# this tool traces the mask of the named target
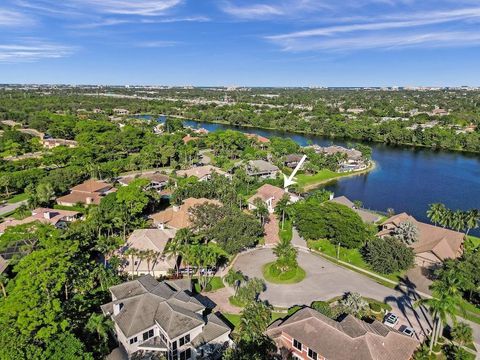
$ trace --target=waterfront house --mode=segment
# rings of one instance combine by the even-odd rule
[[[145,179],[150,181],[149,185],[146,187],[146,191],[152,189],[158,192],[162,191],[167,186],[169,181],[169,177],[159,172],[152,172],[148,173],[143,173],[131,175],[126,175],[119,178],[118,181],[122,186],[127,186],[133,181],[137,179]]]
[[[205,306],[193,296],[189,282],[184,280],[159,282],[150,275],[145,275],[137,279],[109,288],[113,301],[101,306],[104,315],[111,317],[118,342],[121,348],[128,354],[128,358],[136,357],[140,358],[155,354],[162,355],[169,359],[184,360],[203,358],[211,358],[210,355],[231,345],[230,335],[231,329],[214,313],[207,315]]]
[[[184,144],[186,144],[192,141],[200,140],[199,139],[199,137],[192,137],[191,135],[187,134],[188,135],[184,136],[182,140],[183,140]]]
[[[405,335],[375,320],[371,323],[365,322],[349,314],[340,321],[333,320],[310,308],[303,308],[287,318],[277,320],[268,327],[266,334],[275,341],[279,352],[289,352],[294,359],[317,360],[410,360],[419,343],[413,338]]]
[[[377,236],[382,237],[394,235],[396,229],[404,222],[409,222],[415,225],[418,230],[418,237],[417,241],[410,245],[415,254],[416,264],[422,267],[428,267],[441,264],[445,259],[454,259],[460,257],[463,253],[464,235],[463,233],[417,221],[414,217],[406,213],[403,213],[393,216],[386,220],[381,225],[381,229]]]
[[[164,253],[166,247],[168,243],[175,235],[176,231],[171,229],[155,229],[138,229],[133,231],[122,250],[122,254],[129,249],[133,249],[138,251],[138,255],[134,255],[133,258],[127,258],[123,271],[131,275],[136,275],[151,274],[156,277],[168,275],[169,270],[176,268],[177,259],[166,257]],[[141,255],[148,252],[153,256],[146,257]]]
[[[260,144],[260,147],[265,147],[269,142],[270,144],[270,140],[267,138],[257,134],[245,133],[245,135],[247,138],[255,140],[256,142]]]
[[[43,147],[50,149],[60,146],[63,146],[71,148],[78,146],[77,142],[73,140],[58,139],[52,138],[46,138],[46,137],[41,140]]]
[[[294,202],[298,201],[298,197],[285,191],[284,189],[268,184],[263,184],[257,191],[253,196],[248,199],[248,209],[251,211],[256,209],[255,202],[257,198],[261,199],[265,204],[269,212],[273,213],[278,202],[286,193],[290,197],[290,201]]]
[[[77,204],[81,204],[86,205],[94,204],[98,205],[103,197],[108,194],[117,190],[113,186],[103,181],[96,180],[90,179],[70,189],[70,194],[60,197],[56,200],[58,204],[64,206],[73,206]]]
[[[246,166],[246,171],[249,176],[259,177],[265,179],[275,179],[279,172],[279,168],[273,164],[267,161],[263,160],[249,160]]]
[[[129,110],[121,108],[114,108],[113,111],[114,114],[117,115],[123,116],[125,115],[129,115]]]
[[[338,204],[346,206],[358,214],[362,220],[366,223],[371,223],[371,224],[375,223],[380,220],[382,216],[376,213],[357,207],[351,200],[344,196],[334,197],[333,198],[333,194],[330,200],[330,201]]]
[[[298,165],[301,160],[303,156],[302,154],[290,154],[286,156],[284,160],[284,165],[288,167],[293,169]]]
[[[191,224],[190,216],[191,218],[191,209],[196,206],[206,204],[211,204],[221,206],[222,204],[220,201],[203,198],[189,198],[184,200],[182,204],[178,206],[176,205],[169,208],[160,212],[154,214],[150,216],[155,226],[161,229],[172,229],[177,230],[189,227]]]
[[[25,218],[20,220],[12,219],[6,219],[4,222],[0,223],[0,235],[4,233],[7,228],[15,226],[21,225],[38,221],[43,223],[52,225],[60,229],[65,229],[68,223],[75,221],[80,217],[80,213],[75,211],[62,210],[47,208],[37,208],[32,211],[31,215]]]
[[[213,173],[225,176],[229,178],[232,176],[221,169],[211,165],[205,165],[191,168],[186,170],[179,170],[176,172],[177,176],[182,177],[187,177],[187,178],[192,176],[198,178],[199,181],[206,181],[210,180]]]

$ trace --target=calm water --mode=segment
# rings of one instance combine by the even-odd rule
[[[367,174],[337,180],[325,186],[328,190],[332,191],[337,195],[344,195],[353,200],[361,200],[366,208],[384,211],[389,208],[393,208],[397,213],[405,211],[422,221],[428,221],[426,214],[429,203],[440,202],[453,209],[461,209],[480,208],[480,155],[451,152],[435,151],[427,149],[418,149],[407,147],[396,147],[369,143],[373,150],[373,158],[377,165],[376,169]],[[261,135],[267,137],[277,136],[292,139],[303,146],[310,142],[316,144],[323,145],[336,144],[346,146],[346,142],[324,138],[319,136],[312,136],[276,131],[190,121],[185,121],[185,125],[205,128],[210,131],[221,129],[232,129]],[[480,235],[480,230],[478,229],[471,234]]]

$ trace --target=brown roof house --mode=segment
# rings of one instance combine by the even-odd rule
[[[424,267],[428,267],[433,265],[437,265],[447,259],[454,259],[460,257],[463,253],[464,234],[459,232],[435,226],[417,221],[414,217],[405,213],[401,213],[388,219],[381,224],[382,230],[376,235],[381,237],[394,235],[396,229],[404,222],[409,222],[415,225],[418,230],[418,237],[417,241],[410,245],[415,252],[417,265]]]
[[[32,211],[32,215],[21,220],[11,219],[7,219],[0,224],[0,235],[3,234],[8,227],[11,227],[39,221],[43,223],[50,224],[58,228],[65,229],[68,223],[75,221],[79,218],[80,213],[75,211],[62,210],[46,208],[37,208]]]
[[[179,359],[186,360],[200,358],[208,358],[216,352],[231,345],[230,335],[231,329],[215,314],[205,315],[205,306],[194,297],[189,286],[183,280],[158,282],[152,275],[145,275],[137,279],[110,288],[112,301],[101,307],[104,314],[113,320],[118,342],[125,350],[130,358],[134,355],[141,358],[156,354],[163,355],[169,359]]]
[[[260,198],[265,204],[270,213],[273,213],[278,202],[282,197],[286,194],[290,196],[290,201],[295,203],[299,199],[296,195],[288,193],[284,189],[268,184],[263,184],[257,191],[253,196],[248,199],[248,209],[253,211],[257,207],[254,205],[255,199]]]
[[[220,201],[203,198],[188,198],[179,206],[174,206],[160,212],[154,214],[150,216],[155,226],[161,229],[172,229],[177,230],[189,227],[191,224],[190,215],[191,217],[191,208],[195,206],[204,204],[208,203],[220,206],[223,204]]]
[[[284,164],[284,165],[290,168],[295,168],[299,163],[303,157],[303,155],[301,154],[290,154],[286,156],[285,155]]]
[[[73,206],[79,203],[86,205],[94,204],[98,205],[100,202],[102,197],[117,190],[113,186],[103,181],[100,181],[91,179],[70,189],[70,194],[57,198],[57,204],[65,206]]]
[[[357,207],[351,200],[344,196],[336,197],[331,196],[333,197],[329,200],[332,202],[349,207],[351,209],[359,215],[362,220],[366,223],[375,223],[381,219],[380,215],[370,211],[360,208]]]
[[[118,180],[119,183],[124,186],[128,186],[132,181],[139,179],[145,179],[150,181],[150,184],[146,187],[146,191],[151,189],[155,190],[159,192],[163,190],[167,186],[169,181],[169,177],[159,172],[154,172],[152,173],[139,174],[131,175],[121,176]]]
[[[413,338],[405,335],[377,321],[367,323],[350,315],[346,316],[343,320],[338,322],[329,318],[310,308],[304,308],[285,319],[279,319],[268,327],[266,334],[274,340],[279,350],[283,349],[289,351],[295,359],[324,360],[410,360],[419,343]]]
[[[206,181],[210,180],[213,173],[225,176],[230,178],[232,176],[221,169],[211,165],[205,165],[191,168],[186,170],[179,170],[176,172],[177,176],[184,177],[196,177],[200,181]]]
[[[59,139],[51,138],[46,138],[46,137],[41,140],[43,147],[50,149],[60,146],[63,146],[71,148],[78,146],[78,143],[74,140]]]
[[[175,268],[177,259],[169,258],[164,254],[165,248],[170,240],[175,236],[176,230],[168,229],[136,229],[130,236],[127,241],[126,246],[121,250],[124,252],[129,249],[134,249],[144,253],[148,251],[156,255],[149,258],[139,255],[133,256],[133,267],[131,263],[132,259],[128,258],[123,270],[131,275],[147,274],[151,274],[156,277],[168,274],[169,270]]]
[[[275,165],[267,161],[263,160],[249,160],[246,166],[246,170],[248,175],[258,177],[265,179],[275,179],[279,172],[279,168]]]

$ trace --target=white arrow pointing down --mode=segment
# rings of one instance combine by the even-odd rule
[[[294,182],[294,177],[298,170],[300,169],[307,157],[306,155],[303,155],[302,159],[299,162],[289,177],[287,177],[284,173],[284,187],[286,191],[288,187],[293,184],[297,182],[295,180]]]

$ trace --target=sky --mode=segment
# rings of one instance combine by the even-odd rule
[[[480,86],[480,0],[60,0],[0,0],[0,83],[99,84],[134,85],[256,86]]]

